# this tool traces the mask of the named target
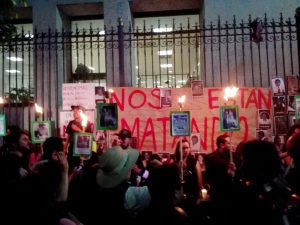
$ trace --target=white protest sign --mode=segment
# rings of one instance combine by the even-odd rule
[[[80,105],[84,107],[86,109],[95,109],[95,84],[91,83],[67,83],[62,85],[62,90],[63,106],[63,110],[69,110],[71,109],[71,105]]]

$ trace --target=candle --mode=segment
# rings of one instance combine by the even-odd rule
[[[202,200],[203,199],[207,199],[208,197],[207,190],[203,188],[204,189],[201,189]]]

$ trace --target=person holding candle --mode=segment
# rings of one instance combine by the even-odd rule
[[[217,137],[217,149],[213,152],[207,155],[204,159],[206,170],[206,180],[210,187],[209,193],[211,201],[212,206],[214,209],[215,214],[216,224],[228,224],[228,208],[233,191],[233,179],[235,175],[235,169],[236,171],[235,163],[237,160],[234,152],[230,153],[232,147],[230,137],[228,134],[224,134]]]
[[[82,115],[84,113],[84,109],[82,106],[78,105],[72,105],[71,108],[73,112],[73,117],[74,119],[69,122],[67,127],[66,130],[67,138],[66,142],[66,146],[68,146],[68,157],[69,167],[71,171],[76,167],[80,165],[80,158],[77,156],[73,156],[74,140],[74,133],[81,133],[83,132],[92,133],[93,131],[92,123],[90,121],[86,121],[85,125],[84,122]]]

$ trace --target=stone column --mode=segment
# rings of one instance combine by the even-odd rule
[[[106,28],[106,33],[109,34],[114,31],[115,35],[112,40],[110,35],[108,36],[106,48],[106,63],[107,85],[108,87],[129,86],[135,86],[135,60],[134,62],[135,49],[131,47],[129,39],[130,39],[129,35],[124,35],[124,33],[127,33],[130,29],[132,25],[132,17],[129,4],[129,0],[104,0],[104,21]]]
[[[33,22],[33,26],[39,35],[34,37],[34,49],[33,53],[34,57],[34,70],[35,101],[43,107],[44,112],[43,119],[55,121],[55,127],[58,128],[59,114],[62,104],[62,98],[61,94],[62,84],[70,80],[71,72],[71,55],[69,50],[66,45],[56,44],[56,40],[60,42],[62,41],[61,37],[56,38],[55,33],[57,30],[61,34],[63,28],[66,31],[71,30],[71,23],[67,18],[58,11],[56,1],[36,0],[32,2]]]

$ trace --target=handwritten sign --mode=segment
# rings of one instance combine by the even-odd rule
[[[237,145],[241,141],[255,138],[257,123],[257,109],[271,109],[272,94],[270,88],[240,88],[234,101],[232,100],[226,103],[223,97],[224,93],[222,88],[204,88],[204,96],[196,98],[192,96],[192,92],[191,88],[172,89],[172,102],[171,107],[161,107],[160,102],[160,89],[126,88],[115,88],[109,100],[110,103],[117,103],[119,116],[118,120],[119,124],[118,129],[126,128],[132,131],[133,136],[137,139],[137,148],[144,151],[163,152],[168,152],[173,153],[179,138],[170,136],[170,111],[179,111],[178,98],[183,95],[186,95],[186,101],[182,110],[185,111],[190,111],[190,125],[191,133],[200,133],[201,139],[200,141],[202,153],[208,153],[212,151],[216,148],[216,138],[221,134],[220,127],[219,107],[226,105],[235,105],[239,106],[239,116],[240,130],[234,132],[232,138],[233,144]]]
[[[95,84],[91,83],[67,83],[62,85],[62,90],[63,106],[63,110],[69,110],[71,109],[71,105],[80,105],[84,107],[86,109],[95,109]]]

